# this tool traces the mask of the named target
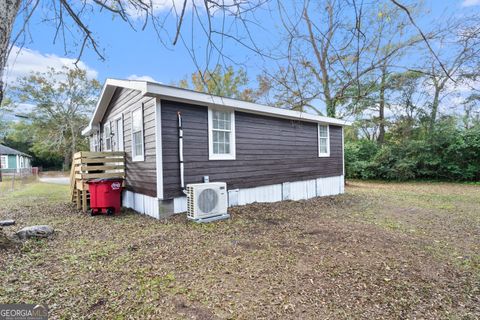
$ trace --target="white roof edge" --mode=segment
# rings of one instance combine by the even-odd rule
[[[119,87],[135,90],[140,90],[144,95],[147,91],[147,82],[143,81],[131,80],[123,80],[108,78],[105,82],[102,88],[99,99],[97,102],[96,106],[89,123],[87,127],[82,130],[82,136],[90,135],[95,127],[96,123],[100,122],[107,107],[111,99],[116,88]]]
[[[344,126],[349,126],[353,123],[349,121],[291,110],[283,109],[255,103],[203,93],[156,83],[138,80],[123,80],[108,78],[103,87],[94,112],[87,127],[82,130],[82,135],[90,135],[103,116],[116,88],[119,87],[140,91],[144,94],[152,94],[167,98],[194,103],[200,103],[212,106],[220,106],[242,111],[258,114],[283,118],[292,119]]]
[[[148,82],[147,92],[167,98],[174,98],[172,99],[194,102],[198,102],[213,106],[219,106],[230,107],[236,110],[259,114],[279,117],[284,118],[303,120],[329,124],[333,124],[343,126],[349,126],[352,124],[350,121],[311,114],[304,112],[278,108],[260,104],[229,98],[211,95],[207,93],[203,93],[156,83]]]

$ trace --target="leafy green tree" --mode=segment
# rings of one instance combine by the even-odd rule
[[[202,72],[198,71],[191,74],[190,79],[184,79],[180,81],[179,86],[188,89],[192,89],[196,91],[210,93],[210,94],[225,97],[234,98],[246,101],[256,101],[256,94],[254,90],[247,88],[248,82],[248,78],[246,72],[242,69],[235,70],[231,65],[225,69],[218,65],[213,69]]]
[[[7,98],[1,101],[0,106],[0,143],[3,143],[8,131],[8,124],[5,118],[7,114],[11,112],[10,108],[12,104],[12,103],[11,99]]]
[[[425,126],[420,130],[414,129],[414,133],[407,137],[402,138],[398,136],[387,138],[387,143],[377,147],[373,142],[364,139],[346,143],[345,151],[346,171],[347,177],[365,179],[402,180],[421,179],[449,180],[458,181],[480,181],[480,175],[480,126],[475,126],[468,128],[459,125],[460,119],[454,116],[445,116],[439,119],[434,130],[427,135],[423,134],[429,130],[430,119],[428,115],[425,119]]]
[[[32,133],[32,151],[41,158],[50,159],[60,156],[63,158],[65,168],[70,165],[73,153],[88,146],[85,138],[81,136],[81,129],[86,126],[95,105],[100,85],[98,81],[87,77],[86,70],[64,67],[60,70],[50,69],[44,73],[34,73],[19,80],[9,93],[15,103],[28,103],[34,105],[33,110],[28,115],[30,121],[29,125]],[[16,135],[14,127],[12,135]]]

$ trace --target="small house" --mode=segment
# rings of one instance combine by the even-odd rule
[[[1,144],[0,145],[0,167],[3,173],[12,173],[31,172],[31,156],[27,154]]]
[[[209,182],[225,182],[227,187],[228,207],[256,202],[269,202],[306,199],[318,196],[336,195],[344,192],[344,126],[349,125],[347,121],[302,112],[283,109],[193,91],[147,81],[108,79],[104,85],[94,112],[87,128],[83,129],[83,134],[90,137],[90,151],[126,151],[126,178],[122,205],[156,218],[187,211],[187,199],[184,188],[188,185]]]

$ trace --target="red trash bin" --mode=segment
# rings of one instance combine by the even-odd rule
[[[89,186],[90,198],[90,206],[92,215],[100,214],[104,213],[110,215],[116,213],[120,213],[121,205],[122,179],[96,179],[88,182]]]

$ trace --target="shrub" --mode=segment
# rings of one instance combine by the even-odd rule
[[[424,179],[470,181],[480,181],[480,128],[460,129],[448,124],[440,124],[435,132],[423,139],[405,139],[401,141],[388,141],[380,147],[375,142],[364,140],[346,143],[345,150],[346,174],[348,178],[368,179],[403,180],[419,178]]]

